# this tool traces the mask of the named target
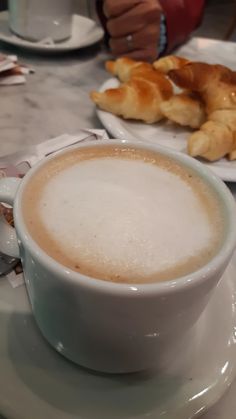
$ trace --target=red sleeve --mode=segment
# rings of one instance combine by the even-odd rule
[[[167,52],[174,48],[176,46],[184,42],[193,30],[200,24],[204,9],[205,0],[159,0],[161,4],[166,18],[167,28],[167,35],[168,43]],[[103,0],[96,0],[98,15],[105,30],[106,30],[106,19],[104,15],[102,10]]]
[[[167,27],[168,51],[169,51],[179,44],[185,41],[189,34],[200,24],[203,13],[204,8],[205,0],[160,0],[166,19]]]

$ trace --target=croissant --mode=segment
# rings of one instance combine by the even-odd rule
[[[188,150],[190,155],[194,157],[196,156],[200,156],[212,161],[216,160],[230,153],[229,159],[235,159],[233,151],[236,147],[235,135],[236,129],[236,110],[225,110],[218,110],[209,115],[208,122],[202,125],[201,129],[190,136],[188,143]]]
[[[92,91],[90,95],[91,99],[102,109],[127,119],[134,119],[141,120],[147,123],[153,123],[158,121],[163,118],[160,108],[160,103],[170,97],[167,93],[166,90],[156,84],[144,79],[132,78],[131,80],[117,88],[109,89],[103,92]]]
[[[173,88],[171,82],[162,74],[154,70],[151,64],[148,63],[135,61],[131,59],[124,57],[125,58],[120,58],[115,61],[106,61],[106,67],[110,72],[118,77],[120,81],[125,82],[129,81],[132,78],[141,78],[152,82],[158,85],[158,88],[162,90],[164,97],[169,98],[173,93]]]
[[[168,101],[163,101],[160,105],[161,111],[166,118],[174,122],[183,126],[188,126],[192,128],[198,128],[206,121],[206,116],[203,104],[198,98],[186,93],[182,93],[177,95],[172,96]]]
[[[179,87],[189,89],[192,91],[199,93],[206,106],[206,112],[209,114],[218,109],[229,109],[236,108],[236,79],[235,72],[221,65],[210,65],[210,64],[194,62],[195,63],[189,63],[178,69],[169,71],[168,75],[173,82]]]
[[[144,74],[142,73],[151,70],[153,71],[153,68],[151,64],[145,62],[137,61],[131,59],[126,57],[122,57],[124,58],[120,58],[115,61],[107,61],[105,64],[106,70],[115,76],[117,76],[120,81],[123,82],[127,82],[131,77],[140,74]]]
[[[190,137],[188,141],[188,153],[193,157],[202,157],[210,161],[214,161],[219,159],[223,157],[227,154],[231,152],[233,148],[233,134],[228,127],[219,122],[209,121],[202,125],[201,130],[194,132]]]
[[[199,94],[206,106],[207,122],[201,126],[200,130],[191,135],[188,141],[188,151],[191,156],[200,156],[210,161],[217,160],[226,155],[231,159],[235,158],[233,152],[236,148],[235,142],[236,120],[236,73],[224,66],[220,65],[214,65],[198,63],[189,63],[177,70],[171,70],[168,74],[172,81],[180,87],[190,89]]]
[[[160,103],[164,100],[168,100],[173,94],[173,90],[171,82],[162,74],[154,70],[151,64],[140,62],[127,58],[121,58],[114,61],[106,61],[106,67],[112,74],[117,75],[120,80],[126,82],[116,89],[109,89],[104,92],[91,92],[91,99],[102,109],[127,119],[134,119],[141,120],[148,123],[153,123],[158,121],[163,118],[160,108]]]
[[[208,119],[215,122],[219,122],[224,125],[228,127],[232,132],[236,131],[236,112],[233,108],[232,110],[228,109],[223,109],[225,110],[219,110],[215,111],[209,115]]]
[[[186,64],[190,62],[190,61],[185,58],[177,56],[169,55],[170,56],[166,56],[157,60],[153,63],[153,67],[160,72],[167,74],[169,71],[174,69],[178,69],[182,67]]]

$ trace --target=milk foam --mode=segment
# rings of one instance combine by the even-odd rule
[[[181,263],[201,252],[208,247],[213,239],[213,229],[209,220],[209,216],[197,194],[189,183],[176,174],[154,164],[147,163],[142,160],[126,160],[121,158],[104,157],[97,159],[85,160],[66,168],[52,177],[42,190],[39,204],[40,216],[43,225],[65,255],[79,268],[94,266],[99,278],[107,277],[128,278],[147,278]]]

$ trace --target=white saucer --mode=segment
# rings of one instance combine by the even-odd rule
[[[235,278],[236,260],[233,260],[227,269],[208,306],[196,326],[192,339],[184,350],[176,353],[175,360],[165,370],[125,375],[109,375],[92,373],[69,362],[50,347],[41,335],[32,316],[24,286],[13,290],[5,279],[0,279],[0,412],[8,418],[15,419],[127,419],[155,419],[159,418],[172,419],[189,419],[195,417],[218,400],[236,375],[236,287]]]
[[[99,41],[103,38],[104,32],[102,28],[94,21],[88,18],[78,15],[73,15],[72,34],[71,38],[63,42],[53,44],[49,44],[37,42],[31,42],[23,39],[15,35],[9,30],[8,23],[8,13],[3,11],[0,15],[0,40],[12,45],[33,51],[43,53],[59,53],[78,49],[82,48],[87,47]]]

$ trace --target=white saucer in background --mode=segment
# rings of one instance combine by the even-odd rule
[[[47,344],[35,323],[24,286],[13,289],[3,277],[0,283],[0,412],[5,417],[13,419],[91,419],[187,419],[196,418],[220,398],[234,378],[236,373],[236,285],[235,278],[236,260],[233,259],[213,295],[207,307],[198,321],[186,347],[176,351],[173,361],[160,371],[153,370],[149,372],[121,375],[98,374],[79,367],[65,359]]]
[[[51,44],[42,43],[38,42],[31,42],[17,36],[12,33],[9,28],[8,23],[8,12],[2,12],[0,15],[0,41],[3,41],[11,45],[26,49],[37,52],[50,54],[54,53],[59,53],[78,49],[90,46],[98,42],[103,38],[104,32],[102,28],[94,21],[86,17],[78,15],[73,16],[72,30],[72,34],[71,38],[63,42]]]

